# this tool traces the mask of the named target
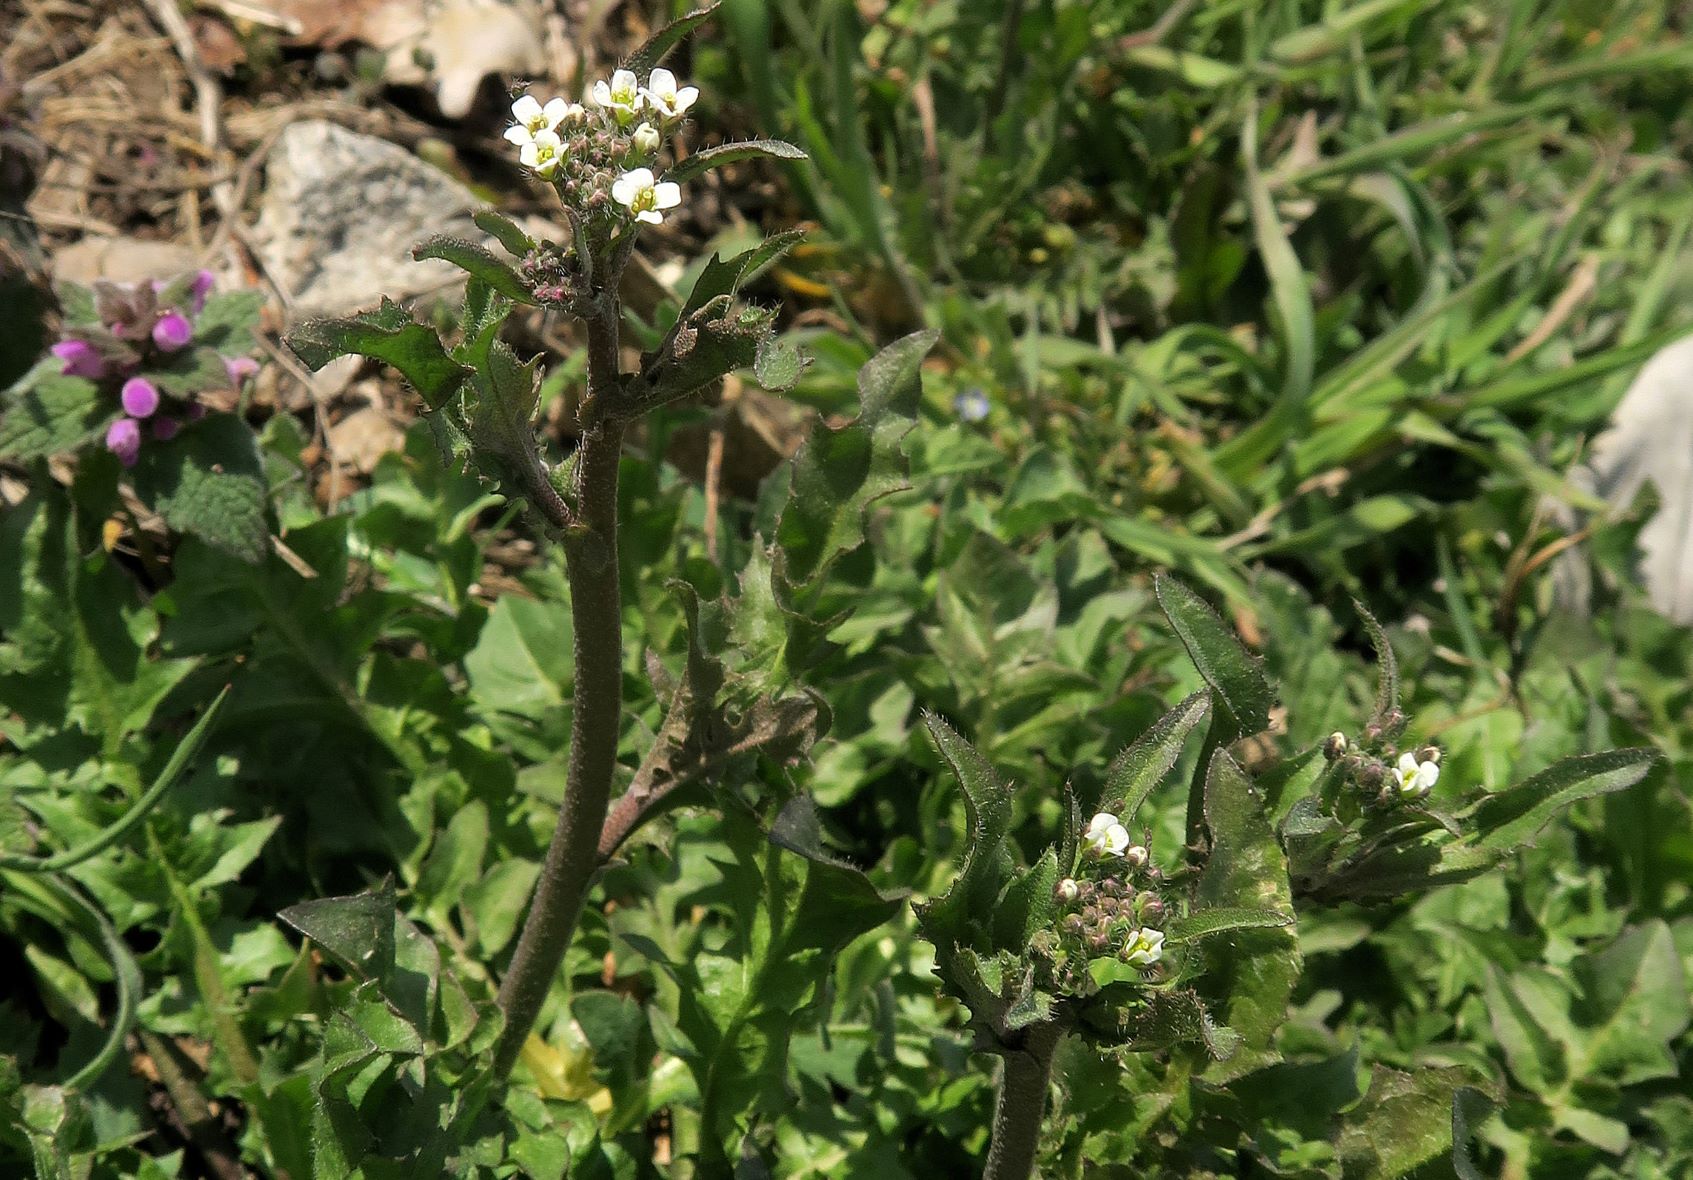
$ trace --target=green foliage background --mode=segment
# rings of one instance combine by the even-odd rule
[[[833,719],[829,737],[798,765],[750,758],[605,875],[508,1121],[456,1159],[489,1175],[656,1175],[655,1147],[699,1155],[701,1175],[966,1175],[984,1148],[992,1082],[906,908],[857,939],[901,892],[944,893],[959,855],[964,806],[918,722],[924,709],[944,714],[1017,787],[1010,834],[1037,850],[1062,822],[1064,781],[1097,798],[1110,759],[1201,681],[1158,611],[1151,574],[1169,567],[1227,608],[1280,689],[1276,728],[1247,766],[1356,727],[1370,714],[1375,678],[1353,596],[1389,624],[1414,737],[1444,746],[1440,794],[1541,771],[1558,757],[1653,744],[1668,760],[1637,789],[1580,804],[1503,873],[1382,905],[1301,908],[1293,1016],[1275,1038],[1279,1060],[1223,1090],[1193,1078],[1194,1061],[1069,1053],[1047,1145],[1052,1174],[1647,1177],[1693,1170],[1688,974],[1693,971],[1690,636],[1647,609],[1631,557],[1638,514],[1600,524],[1572,558],[1590,576],[1590,602],[1573,611],[1554,601],[1550,502],[1596,508],[1566,477],[1639,363],[1687,330],[1690,110],[1687,14],[1664,3],[1366,1],[1162,6],[1109,0],[727,0],[718,27],[691,51],[708,133],[784,135],[809,154],[764,230],[810,220],[808,245],[762,282],[810,315],[785,334],[814,358],[793,395],[828,415],[856,411],[856,372],[881,344],[922,323],[940,329],[919,399],[904,407],[910,489],[875,502],[770,662],[735,671],[755,685],[788,686],[798,667]],[[98,835],[156,780],[198,712],[230,684],[204,757],[121,842],[65,871],[60,895],[8,869],[0,892],[0,1172],[43,1176],[201,1175],[203,1148],[191,1134],[156,1130],[148,1087],[169,1084],[110,1068],[85,1094],[51,1087],[98,1051],[120,1001],[152,1038],[203,1047],[183,1091],[223,1097],[211,1123],[251,1164],[313,1176],[313,1141],[366,1144],[371,1176],[415,1169],[432,1152],[430,1118],[466,1109],[454,1055],[488,1035],[484,963],[508,954],[558,802],[570,705],[569,621],[560,564],[548,558],[523,574],[521,590],[483,594],[485,548],[503,509],[470,478],[446,470],[425,426],[326,517],[302,489],[303,426],[272,417],[260,439],[275,520],[312,578],[274,555],[256,567],[189,538],[160,587],[103,554],[99,516],[118,470],[103,456],[64,490],[42,477],[0,523],[0,852],[48,854]],[[663,718],[647,649],[675,676],[688,657],[685,599],[770,582],[756,538],[776,536],[785,475],[753,502],[726,501],[709,552],[702,490],[655,457],[700,410],[669,411],[624,465],[627,762]],[[353,934],[316,934],[317,954],[278,915],[306,900],[392,887]],[[1184,839],[1178,786],[1155,793],[1141,813],[1171,855]],[[335,937],[386,947],[378,964],[332,963]],[[798,789],[821,816],[782,812],[786,845],[759,831]],[[1433,1150],[1370,1133],[1375,1119],[1427,1131]],[[960,420],[954,398],[979,389],[992,407],[982,423]],[[1436,1142],[1468,1120],[1475,1161]],[[83,911],[97,908],[122,940],[118,954]]]

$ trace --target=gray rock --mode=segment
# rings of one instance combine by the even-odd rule
[[[464,186],[395,145],[324,121],[302,121],[285,128],[267,161],[267,185],[255,231],[267,268],[287,289],[297,316],[342,315],[374,307],[383,295],[403,299],[449,288],[462,281],[463,273],[444,261],[413,261],[410,249],[432,233],[445,232],[484,242],[469,215],[483,204]]]
[[[1595,439],[1586,465],[1571,472],[1571,483],[1605,498],[1615,514],[1626,513],[1647,483],[1656,488],[1658,509],[1639,532],[1641,559],[1639,571],[1653,607],[1676,623],[1693,623],[1693,336],[1661,348],[1641,369],[1611,416],[1611,425]],[[1586,559],[1572,550],[1558,561],[1555,583],[1560,604],[1579,610],[1586,609],[1589,589]]]

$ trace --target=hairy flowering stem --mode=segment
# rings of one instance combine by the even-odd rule
[[[1046,1020],[1028,1027],[1019,1046],[1002,1048],[1003,1071],[996,1103],[991,1142],[983,1180],[1026,1180],[1033,1176],[1054,1056],[1063,1031],[1057,1020]]]
[[[575,519],[564,540],[574,631],[574,666],[571,744],[564,800],[513,959],[497,997],[506,1021],[493,1061],[497,1077],[509,1073],[533,1027],[570,942],[599,857],[598,848],[615,768],[621,707],[621,619],[617,545],[619,468],[624,421],[614,408],[619,386],[615,308],[609,314],[589,320],[589,389],[577,467]]]

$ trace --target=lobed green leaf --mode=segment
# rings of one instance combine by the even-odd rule
[[[314,372],[341,355],[363,355],[393,366],[412,385],[431,410],[438,409],[461,388],[471,371],[448,355],[435,331],[412,320],[406,310],[385,297],[378,309],[351,318],[315,320],[300,325],[284,338],[289,347]]]

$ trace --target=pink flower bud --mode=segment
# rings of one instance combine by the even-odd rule
[[[53,345],[49,351],[63,362],[61,374],[90,378],[100,378],[104,372],[103,362],[97,350],[88,342],[77,339],[67,339]]]
[[[126,413],[135,418],[145,418],[150,416],[159,408],[160,396],[155,386],[145,378],[133,377],[125,382],[121,391],[121,400]]]
[[[154,438],[160,441],[167,441],[176,436],[180,429],[180,422],[176,419],[165,417],[159,417],[154,419],[151,425],[151,433]]]
[[[212,271],[206,269],[202,269],[197,272],[192,284],[191,289],[194,310],[197,315],[203,308],[207,298],[215,282],[215,277]]]
[[[192,338],[193,327],[187,318],[176,312],[170,312],[158,319],[152,328],[152,338],[159,348],[166,351],[175,351],[187,345]]]
[[[123,417],[112,423],[107,432],[105,442],[107,450],[117,455],[125,467],[132,467],[137,463],[141,441],[140,424],[132,418]]]
[[[255,375],[259,369],[259,363],[247,355],[231,358],[225,358],[225,367],[232,385],[238,388],[249,378]]]
[[[188,422],[195,422],[199,421],[205,417],[207,412],[206,408],[203,404],[195,403],[189,406],[185,413],[185,417]]]

